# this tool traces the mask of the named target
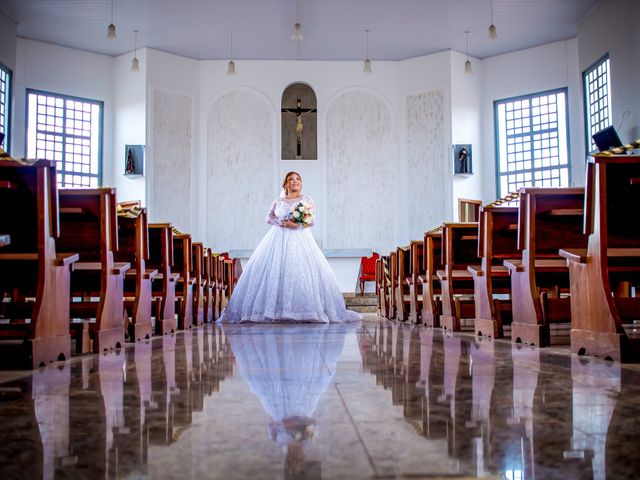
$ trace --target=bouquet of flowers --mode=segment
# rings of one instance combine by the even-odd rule
[[[313,205],[305,201],[301,201],[293,205],[291,212],[289,216],[291,221],[298,224],[305,226],[312,225],[314,218],[314,210]]]

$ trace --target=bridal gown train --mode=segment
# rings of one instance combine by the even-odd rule
[[[310,197],[305,196],[292,200],[280,197],[274,201],[267,217],[267,223],[273,225],[258,245],[244,268],[226,308],[218,321],[224,323],[241,323],[245,322],[268,323],[300,322],[317,323],[329,323],[359,320],[361,316],[357,313],[346,309],[343,297],[334,274],[312,235],[310,228],[289,229],[281,226],[282,222],[286,220],[294,204],[303,200],[312,204]]]

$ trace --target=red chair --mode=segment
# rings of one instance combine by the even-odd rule
[[[358,276],[358,280],[360,289],[360,294],[363,295],[364,291],[365,282],[375,282],[376,261],[379,257],[379,253],[375,252],[374,251],[370,257],[362,257],[361,259],[360,268]]]

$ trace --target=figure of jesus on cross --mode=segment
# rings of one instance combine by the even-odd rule
[[[281,112],[295,115],[296,119],[296,129],[295,127],[297,144],[296,147],[296,158],[302,158],[302,144],[303,122],[302,118],[310,113],[316,112],[316,108],[302,108],[301,104],[301,100],[299,97],[296,102],[296,109],[289,109],[283,108]]]

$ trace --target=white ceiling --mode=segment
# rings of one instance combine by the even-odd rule
[[[491,15],[491,0],[299,0],[304,40],[299,43],[290,39],[296,18],[296,0],[113,0],[114,22],[117,28],[117,39],[106,39],[106,29],[111,20],[111,0],[0,0],[0,6],[17,24],[18,36],[108,55],[119,55],[134,50],[134,30],[139,30],[137,47],[148,47],[196,59],[225,59],[229,57],[229,32],[233,31],[233,51],[235,59],[326,60],[361,60],[365,54],[365,29],[370,29],[369,52],[372,60],[400,60],[449,49],[466,52],[465,30],[470,30],[469,55],[484,58],[576,36],[578,24],[600,0],[493,0],[494,20],[499,40],[489,41],[487,32]]]

